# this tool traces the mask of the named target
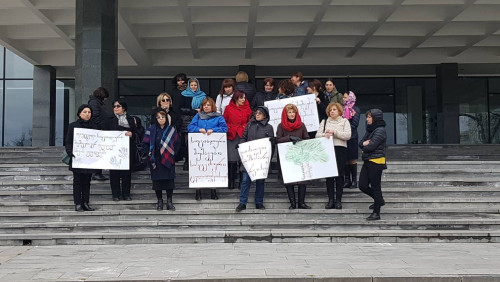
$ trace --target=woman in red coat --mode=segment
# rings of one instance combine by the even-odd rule
[[[239,143],[252,112],[248,101],[244,92],[235,90],[232,98],[225,110],[223,116],[228,127],[227,137],[229,169],[228,173],[229,179],[229,189],[235,189],[235,182],[237,171],[238,163],[240,160],[238,152],[235,147]]]

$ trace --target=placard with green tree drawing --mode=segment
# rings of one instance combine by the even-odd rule
[[[292,183],[294,182],[338,176],[334,147],[332,139],[323,138],[321,138],[299,141],[295,145],[291,142],[278,144],[278,149],[280,162],[284,183]]]

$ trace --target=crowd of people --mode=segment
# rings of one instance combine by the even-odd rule
[[[195,78],[188,78],[183,72],[173,77],[174,87],[169,93],[165,92],[158,95],[149,126],[145,130],[141,120],[127,113],[127,103],[121,98],[112,102],[113,114],[107,116],[104,106],[109,94],[102,86],[94,91],[88,103],[80,106],[77,112],[78,119],[69,125],[65,141],[66,152],[73,160],[73,140],[74,128],[123,131],[130,139],[130,170],[110,170],[110,184],[113,201],[131,201],[131,174],[137,160],[138,150],[147,155],[147,164],[151,173],[152,187],[157,197],[157,210],[164,210],[163,189],[167,195],[166,210],[176,210],[172,200],[175,187],[175,162],[184,160],[183,170],[189,169],[188,133],[199,133],[209,135],[213,133],[226,133],[227,139],[228,175],[228,189],[240,188],[239,204],[236,208],[237,213],[246,209],[252,180],[241,162],[237,147],[243,143],[268,137],[273,145],[290,142],[295,145],[303,140],[315,138],[331,139],[334,146],[338,176],[326,178],[327,209],[342,209],[343,188],[357,188],[374,199],[369,208],[374,210],[366,220],[380,220],[380,208],[385,205],[381,189],[382,170],[386,168],[385,156],[386,134],[382,110],[372,109],[366,112],[366,134],[358,141],[357,127],[360,121],[361,110],[356,106],[356,95],[351,91],[342,94],[336,88],[333,79],[327,79],[324,85],[317,79],[305,81],[301,72],[293,73],[289,79],[282,79],[277,86],[273,77],[264,78],[264,88],[258,92],[244,71],[236,73],[236,81],[231,78],[224,79],[215,100],[201,90],[200,82]],[[318,113],[319,129],[314,132],[308,131],[301,118],[301,109],[290,102],[282,110],[280,123],[275,129],[269,122],[270,116],[266,101],[290,98],[308,94],[314,94]],[[70,169],[73,173],[73,190],[75,211],[93,211],[89,204],[90,180],[107,180],[100,170],[73,168],[70,161]],[[307,181],[284,184],[290,203],[289,209],[311,209],[305,202]],[[256,180],[255,209],[265,209],[264,202],[265,179]],[[363,164],[358,181],[357,175],[358,148],[362,151]],[[210,199],[219,200],[215,186],[210,188]],[[202,200],[202,189],[196,189],[195,200]],[[297,198],[294,189],[298,185]],[[283,183],[281,169],[279,177]]]

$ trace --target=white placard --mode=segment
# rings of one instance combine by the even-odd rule
[[[264,138],[255,140],[239,144],[238,150],[241,161],[250,177],[251,180],[254,181],[260,179],[266,179],[268,175],[269,167],[270,162],[272,154],[272,146],[269,138]]]
[[[228,169],[227,146],[227,140],[226,133],[213,133],[209,135],[198,133],[188,133],[188,140],[189,162],[189,188],[205,188],[228,187]]]
[[[281,170],[284,183],[290,183],[314,179],[318,179],[338,176],[334,147],[332,139],[328,139],[325,137],[320,138],[305,140],[297,142],[294,146],[292,142],[278,144],[278,148]]]
[[[268,123],[272,125],[276,132],[279,124],[281,123],[281,117],[283,109],[287,104],[293,104],[297,106],[302,121],[306,127],[309,132],[317,131],[319,127],[319,118],[318,116],[317,105],[314,94],[304,95],[295,97],[277,100],[273,100],[264,102],[265,106],[269,109],[270,121]]]
[[[75,156],[72,161],[72,167],[75,168],[99,169],[122,170],[128,170],[129,168],[130,142],[129,144],[130,137],[125,135],[126,131],[105,131],[90,129],[74,128],[73,153]]]

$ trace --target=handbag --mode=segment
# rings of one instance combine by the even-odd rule
[[[137,137],[134,140],[135,151],[134,153],[132,167],[131,169],[134,171],[138,171],[142,170],[146,168],[148,163],[148,156],[147,151],[144,147],[142,142],[140,142],[139,137],[135,136]]]
[[[69,165],[71,160],[71,158],[67,153],[65,150],[62,155],[61,160],[64,164]]]

